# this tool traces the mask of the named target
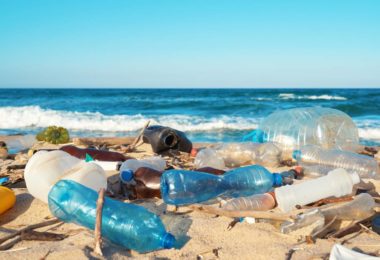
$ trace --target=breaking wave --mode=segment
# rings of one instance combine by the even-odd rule
[[[334,96],[323,94],[325,95],[297,95],[290,93],[282,93],[277,96],[281,99],[287,100],[290,99],[298,99],[303,100],[301,99],[310,100],[347,100],[347,98],[340,96]]]
[[[223,116],[209,117],[182,115],[177,114],[171,115],[151,116],[147,116],[139,114],[133,115],[107,115],[97,112],[78,112],[44,109],[38,106],[30,106],[16,107],[10,106],[8,107],[0,107],[0,129],[40,128],[55,125],[62,126],[72,130],[78,130],[116,132],[122,132],[137,131],[143,127],[147,120],[151,120],[151,124],[159,124],[175,128],[184,131],[236,130],[250,130],[256,128],[258,119],[249,118],[245,118],[237,116]]]

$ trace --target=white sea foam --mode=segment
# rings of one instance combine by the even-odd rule
[[[46,127],[52,125],[58,125],[73,130],[110,131],[116,132],[125,131],[137,131],[144,125],[147,120],[151,120],[151,124],[159,124],[175,128],[179,130],[186,131],[232,130],[250,130],[256,128],[258,119],[248,119],[236,116],[225,116],[209,117],[182,115],[174,114],[176,115],[151,116],[153,117],[144,116],[140,114],[136,115],[105,115],[98,112],[75,112],[44,109],[38,106],[25,106],[21,107],[0,107],[0,129],[18,129],[27,128]]]
[[[301,99],[312,100],[347,100],[347,98],[346,97],[338,96],[334,96],[323,94],[325,95],[297,95],[290,93],[282,93],[277,96],[281,99],[287,100],[290,99],[298,99],[303,100]]]

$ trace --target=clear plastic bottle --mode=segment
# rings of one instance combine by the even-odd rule
[[[34,135],[17,135],[13,136],[10,136],[5,138],[5,142],[7,146],[9,154],[14,154],[26,149],[28,149],[38,142],[35,137]]]
[[[330,172],[325,176],[307,181],[297,184],[280,187],[275,189],[275,197],[279,207],[283,212],[288,212],[294,209],[296,205],[302,206],[331,196],[340,197],[352,193],[353,187],[356,184],[360,182],[360,177],[356,173],[350,174],[344,169],[337,169]]]
[[[194,164],[196,168],[212,167],[213,168],[217,169],[222,170],[226,168],[226,166],[223,159],[218,155],[215,149],[210,148],[207,148],[200,150],[197,154],[195,158]]]
[[[313,146],[306,146],[298,150],[293,151],[293,158],[297,161],[299,165],[304,166],[320,166],[319,169],[313,168],[314,171],[324,173],[331,167],[334,168],[341,168],[345,169],[350,172],[356,172],[362,178],[372,178],[376,179],[380,177],[378,176],[379,170],[379,166],[377,162],[374,158],[365,155],[357,154],[352,152],[336,150],[329,150],[323,149]]]
[[[181,170],[173,170],[165,171],[161,178],[161,193],[162,197],[167,204],[182,205],[203,202],[222,195],[229,197],[249,196],[255,194],[264,193],[270,190],[274,186],[278,186],[282,185],[282,176],[279,174],[273,174],[263,167],[258,165],[254,165],[235,169],[228,172],[221,176],[217,176],[201,172]]]
[[[329,149],[335,148],[341,150],[357,151],[359,148],[359,141],[358,130],[354,122],[348,115],[341,111],[335,109],[319,107],[308,107],[304,108],[296,108],[278,111],[271,114],[262,121],[256,130],[246,137],[252,137],[253,142],[274,142],[279,144],[283,151],[297,149],[305,145],[317,145],[324,148]]]
[[[230,200],[225,203],[222,207],[223,210],[234,211],[266,211],[274,208],[276,203],[274,198],[272,194],[267,193],[263,193],[265,194],[258,194],[246,197],[235,198]]]
[[[142,159],[139,160],[135,159],[130,159],[125,161],[120,167],[120,172],[125,171],[130,171],[134,172],[141,167],[144,167],[153,169],[157,171],[164,171],[166,167],[166,162],[162,157],[158,156],[151,156],[153,157],[149,157]]]
[[[175,241],[174,236],[166,232],[165,228],[159,217],[142,207],[137,205],[125,203],[105,197],[102,213],[102,236],[117,244],[142,253],[165,248],[173,248]],[[49,208],[52,214],[63,221],[75,223],[86,227],[94,231],[96,217],[96,206],[98,195],[95,191],[73,181],[69,180],[63,180],[54,185],[49,194]]]
[[[240,143],[231,143],[219,144],[212,147],[201,150],[197,155],[195,159],[195,165],[197,168],[206,167],[211,167],[219,169],[223,169],[226,167],[233,168],[253,164],[259,164],[264,166],[275,167],[279,165],[281,157],[281,151],[274,143],[263,143],[263,144],[247,142]]]
[[[359,220],[367,218],[375,214],[374,208],[376,205],[375,201],[373,197],[367,193],[362,193],[357,195],[353,200],[345,203],[339,203],[336,205],[328,205],[321,208],[320,210],[327,220],[330,220],[336,216],[340,220]]]

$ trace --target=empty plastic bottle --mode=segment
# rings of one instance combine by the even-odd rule
[[[266,211],[274,208],[276,203],[274,198],[272,194],[268,193],[263,193],[265,194],[258,194],[246,197],[235,198],[228,201],[222,206],[222,209],[230,211]]]
[[[360,182],[360,177],[355,173],[349,174],[345,169],[337,169],[330,172],[325,176],[316,179],[308,180],[299,184],[289,185],[281,187],[275,189],[275,197],[279,207],[282,211],[287,212],[295,208],[296,204],[302,206],[331,196],[340,197],[352,193],[353,185]]]
[[[319,107],[308,107],[306,108],[296,108],[285,110],[277,111],[271,114],[260,123],[259,127],[245,138],[252,137],[253,142],[274,142],[279,144],[283,150],[293,150],[305,145],[317,145],[324,148],[329,149],[335,148],[341,150],[357,151],[359,147],[359,141],[358,130],[355,124],[349,116],[343,112],[335,109]]]
[[[377,205],[373,197],[367,193],[362,193],[357,195],[353,200],[345,203],[339,203],[336,205],[328,205],[320,208],[322,213],[328,221],[335,217],[339,220],[359,220],[367,218],[375,214],[374,207]]]
[[[166,248],[173,248],[175,241],[174,236],[167,232],[159,217],[142,207],[137,205],[120,202],[106,197],[103,205],[102,216],[102,236],[117,244],[139,252],[146,252]],[[75,223],[86,227],[94,231],[96,216],[96,204],[98,196],[97,192],[73,181],[67,180],[63,180],[54,185],[49,194],[49,208],[52,214],[63,221]]]
[[[166,166],[166,162],[162,157],[158,156],[154,156],[150,157],[138,160],[136,159],[130,159],[124,162],[120,167],[120,175],[122,179],[125,183],[129,180],[133,180],[133,175],[136,170],[142,167],[148,168],[161,172],[165,170]]]
[[[233,143],[219,144],[212,147],[201,150],[197,155],[195,159],[195,166],[199,168],[208,166],[220,169],[227,167],[233,168],[253,164],[259,164],[264,166],[275,167],[279,165],[281,158],[281,150],[277,146],[272,143],[266,143],[262,144],[247,142],[241,143]]]
[[[161,194],[166,204],[181,205],[203,202],[222,195],[229,197],[249,196],[255,194],[264,193],[268,191],[274,186],[278,186],[282,185],[282,176],[279,174],[273,174],[263,167],[258,165],[243,167],[227,172],[222,176],[217,176],[206,173],[200,172],[181,170],[173,170],[165,171],[161,178]]]
[[[196,168],[211,167],[217,169],[222,170],[226,168],[223,158],[220,157],[214,149],[210,148],[207,148],[200,150],[197,154],[195,158],[194,164]]]
[[[350,172],[356,172],[362,178],[378,178],[379,167],[377,161],[373,158],[365,155],[357,154],[352,152],[336,150],[329,150],[323,149],[313,146],[306,146],[298,150],[293,151],[293,158],[297,161],[299,165],[304,166],[320,166],[319,170],[314,167],[313,170],[316,172],[324,173],[330,168],[341,168],[345,169]]]
[[[61,179],[70,179],[78,182],[96,191],[102,188],[107,188],[107,177],[103,169],[95,163],[89,162],[84,162],[84,161],[72,156],[64,151],[57,150],[52,152],[44,151],[40,151],[32,156],[25,167],[24,176],[27,188],[31,195],[47,203],[48,199],[48,194],[52,186]]]

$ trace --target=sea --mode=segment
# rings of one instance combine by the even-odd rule
[[[274,111],[298,107],[308,107],[312,106],[329,107],[341,110],[351,116],[358,128],[361,143],[367,145],[380,145],[380,89],[234,89],[172,89],[62,89],[4,89],[0,90],[0,135],[17,134],[34,134],[51,125],[63,126],[69,130],[71,136],[135,136],[148,120],[153,124],[168,126],[185,132],[192,142],[230,142],[241,141],[244,136],[256,128],[262,119]]]

